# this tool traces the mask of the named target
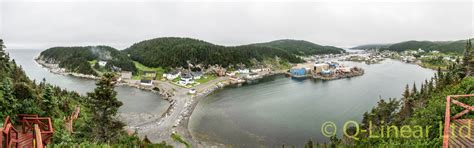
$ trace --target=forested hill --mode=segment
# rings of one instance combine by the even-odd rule
[[[39,59],[52,63],[59,64],[59,67],[64,68],[72,72],[76,72],[84,74],[88,74],[97,75],[97,72],[93,68],[93,61],[107,61],[105,68],[109,69],[113,69],[113,67],[117,67],[123,70],[135,72],[136,69],[132,60],[125,54],[114,48],[107,46],[87,46],[85,47],[53,47],[41,52]]]
[[[248,45],[228,47],[214,44],[196,39],[172,37],[166,37],[162,38],[156,38],[139,42],[124,50],[132,59],[141,63],[147,66],[156,67],[160,66],[163,67],[172,67],[187,66],[187,62],[195,64],[204,64],[202,65],[218,64],[225,67],[234,64],[242,63],[248,65],[252,65],[251,59],[255,59],[258,61],[262,61],[268,58],[273,58],[278,57],[283,61],[294,63],[302,62],[302,60],[294,55],[282,49],[270,47],[262,46]]]
[[[467,40],[449,41],[417,41],[413,40],[411,41],[407,41],[384,46],[381,46],[380,49],[383,50],[397,51],[398,52],[408,50],[415,50],[422,49],[426,51],[431,51],[436,50],[445,53],[453,53],[462,54],[464,50],[466,43]],[[357,47],[352,47],[355,49],[371,49],[375,46],[359,46]]]
[[[345,50],[337,47],[331,46],[324,46],[320,45],[310,42],[302,40],[301,40],[282,39],[284,40],[278,40],[269,42],[252,44],[250,45],[258,46],[276,48],[281,49],[293,54],[300,55],[305,55],[324,54],[337,54],[345,52]]]

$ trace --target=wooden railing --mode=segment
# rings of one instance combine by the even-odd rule
[[[18,122],[22,123],[22,131],[24,134],[28,132],[26,131],[32,131],[33,129],[33,127],[31,126],[26,125],[28,124],[28,123],[25,118],[38,118],[38,115],[34,114],[19,114],[17,116],[18,118]]]
[[[455,120],[464,115],[470,112],[470,111],[474,111],[474,106],[467,105],[455,99],[467,97],[474,97],[474,94],[469,94],[467,95],[453,95],[447,96],[446,101],[445,117],[445,121],[443,137],[443,148],[448,148],[449,143],[450,129],[451,120]],[[451,110],[450,112],[451,107],[451,103],[452,103],[461,107],[465,108],[466,109],[462,111],[451,117]]]
[[[34,126],[34,140],[33,144],[35,148],[44,148],[42,137],[41,131],[38,125],[36,123]]]
[[[11,148],[13,145],[17,145],[15,146],[18,147],[18,143],[19,135],[18,131],[13,126],[9,116],[6,117],[1,133],[1,135],[0,139],[5,139],[5,145],[7,148]],[[3,141],[0,140],[2,143],[0,144],[3,144]]]
[[[80,112],[80,106],[76,106],[76,109],[75,110],[70,116],[64,117],[65,124],[66,130],[70,132],[70,133],[74,133],[73,126],[74,119],[75,121],[78,117]]]
[[[52,125],[51,118],[47,117],[38,117],[38,115],[34,115],[20,114],[18,117],[18,122],[22,123],[22,132],[19,133],[14,127],[11,121],[9,115],[5,120],[4,124],[2,128],[0,128],[1,133],[0,140],[0,148],[4,147],[11,148],[12,146],[17,147],[27,147],[44,148],[45,144],[49,143],[53,135],[54,130]]]
[[[52,125],[51,118],[47,117],[37,117],[39,118],[31,117],[25,117],[24,119],[26,122],[25,126],[22,128],[34,129],[34,125],[36,125],[39,127],[41,135],[42,135],[42,142],[45,143],[49,143],[50,138],[51,139],[54,132],[53,126]]]

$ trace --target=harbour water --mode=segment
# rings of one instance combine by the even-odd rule
[[[300,147],[310,139],[317,142],[328,142],[328,139],[321,134],[321,125],[328,120],[337,124],[339,134],[341,133],[344,122],[352,120],[360,122],[363,113],[369,110],[382,98],[399,98],[406,84],[413,85],[414,81],[418,85],[423,81],[435,75],[433,70],[423,68],[417,65],[408,64],[393,60],[386,60],[378,64],[368,65],[361,63],[347,62],[343,64],[364,68],[365,72],[362,76],[345,79],[327,81],[301,80],[296,80],[279,75],[265,78],[259,82],[236,87],[229,87],[218,91],[200,100],[190,119],[189,128],[193,136],[199,140],[215,142],[242,147],[254,147],[259,146],[278,147],[284,144]],[[33,58],[39,54],[41,50],[8,50],[11,56],[26,72],[30,78],[40,81],[44,78],[49,83],[84,94],[91,91],[95,88],[95,81],[76,77],[54,74],[36,64]],[[120,108],[120,112],[129,113],[151,113],[155,114],[164,112],[170,104],[156,94],[131,87],[117,86],[118,98],[125,104]]]
[[[376,104],[380,97],[385,98],[400,98],[406,84],[412,86],[415,81],[418,86],[423,81],[433,76],[435,71],[412,64],[408,64],[393,60],[386,60],[378,64],[368,65],[361,63],[345,62],[345,65],[361,67],[365,70],[365,74],[361,76],[345,79],[327,81],[301,80],[296,80],[282,76],[276,76],[265,80],[266,82],[220,90],[202,99],[198,104],[190,120],[189,128],[193,136],[200,140],[211,141],[241,147],[255,147],[259,146],[274,147],[280,147],[284,144],[300,147],[310,139],[317,142],[328,142],[328,139],[321,134],[321,125],[327,121],[334,122],[339,127],[337,131],[340,135],[345,121],[361,121],[363,113],[370,110]]]
[[[48,83],[59,86],[66,89],[70,90],[75,91],[81,94],[85,94],[92,91],[95,87],[95,80],[81,78],[65,75],[54,74],[50,72],[45,68],[43,68],[38,64],[34,61],[34,57],[38,55],[42,50],[29,50],[23,49],[19,50],[11,49],[6,51],[10,52],[9,53],[11,58],[15,60],[17,64],[21,65],[30,79],[35,79],[39,82],[44,78]],[[155,94],[151,92],[125,86],[119,86],[115,88],[118,93],[117,98],[125,104],[119,109],[120,112],[129,113],[145,113],[160,114],[166,111],[169,105],[168,101],[162,99],[160,95]]]

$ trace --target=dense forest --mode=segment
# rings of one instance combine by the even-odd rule
[[[106,69],[111,70],[118,68],[128,71],[136,72],[136,68],[132,60],[125,54],[111,47],[107,46],[88,46],[84,47],[56,47],[50,48],[42,52],[41,53],[39,58],[44,61],[51,63],[59,64],[59,67],[67,69],[68,71],[81,73],[86,74],[97,75],[97,72],[93,68],[90,63],[90,61],[106,61],[107,63],[105,66]]]
[[[297,56],[320,54],[331,54],[343,53],[345,50],[331,46],[322,46],[307,41],[297,40],[280,40],[264,43],[236,46],[223,46],[214,44],[200,40],[190,38],[164,37],[142,41],[134,44],[128,48],[122,51],[117,50],[111,47],[105,46],[69,47],[53,47],[41,52],[40,59],[52,63],[57,63],[60,67],[72,72],[87,74],[97,75],[97,69],[90,65],[90,61],[99,60],[108,62],[106,68],[111,69],[117,67],[129,71],[136,72],[136,68],[132,60],[136,61],[148,67],[161,67],[165,68],[182,67],[186,67],[190,64],[201,64],[205,66],[216,64],[225,67],[233,65],[242,64],[249,66],[255,65],[255,60],[261,62],[268,59],[274,59],[276,56],[282,63],[299,63],[304,61]]]
[[[298,40],[284,39],[282,40],[278,40],[269,42],[252,44],[250,45],[258,46],[276,48],[281,49],[293,54],[302,56],[306,55],[325,54],[336,54],[343,53],[346,51],[343,49],[332,46],[324,46],[312,43],[312,42],[305,41],[303,40]]]
[[[154,67],[173,67],[188,66],[188,62],[195,64],[212,65],[217,64],[226,67],[232,64],[237,64],[242,63],[246,65],[252,65],[251,59],[255,59],[261,61],[267,58],[272,58],[277,57],[288,62],[295,63],[303,62],[301,61],[303,60],[281,49],[259,46],[248,45],[229,47],[222,46],[195,39],[188,38],[166,37],[164,38],[158,38],[139,42],[124,50],[126,53],[130,54],[131,58],[147,66]]]
[[[21,66],[16,65],[15,61],[10,59],[8,54],[4,49],[3,42],[0,38],[0,117],[2,125],[4,120],[8,116],[12,117],[12,122],[16,125],[17,114],[37,114],[43,117],[51,117],[53,122],[54,134],[50,145],[65,147],[79,146],[83,147],[114,146],[120,146],[143,145],[147,143],[140,140],[136,134],[130,135],[122,129],[124,124],[114,118],[118,109],[122,104],[116,97],[115,86],[112,80],[112,75],[106,73],[97,83],[97,88],[93,91],[84,96],[72,91],[68,91],[59,87],[47,83],[44,79],[38,83],[36,80],[30,80],[26,75]],[[77,106],[81,108],[79,116],[73,123],[74,134],[66,129],[65,117],[70,116]],[[163,143],[154,145],[160,147],[170,147]]]
[[[398,43],[390,44],[379,44],[363,45],[354,47],[351,49],[377,49],[395,51],[399,52],[407,50],[417,50],[421,48],[422,49],[426,51],[431,51],[436,50],[445,53],[452,53],[461,54],[463,53],[466,42],[466,40],[450,41],[416,41],[412,40],[414,41],[407,41]]]
[[[381,146],[386,147],[390,145],[395,146],[415,147],[416,146],[441,147],[442,141],[442,134],[438,131],[444,127],[438,123],[444,123],[446,96],[451,95],[474,94],[474,48],[470,41],[465,44],[464,58],[449,66],[447,71],[444,72],[439,69],[434,77],[423,82],[419,89],[414,83],[410,89],[409,85],[406,86],[401,99],[391,98],[385,99],[381,99],[376,106],[369,111],[363,114],[362,122],[358,130],[355,126],[347,129],[346,131],[352,137],[344,136],[340,139],[335,137],[331,138],[332,145],[376,146]],[[423,127],[432,126],[426,131],[424,136],[406,138],[402,137],[390,136],[380,137],[380,132],[387,131],[387,126],[392,126],[401,127],[405,125],[412,127],[419,126]],[[451,117],[465,109],[459,106],[451,105]],[[474,100],[471,98],[466,98],[461,101],[469,105],[474,105]],[[361,130],[371,131],[371,133],[376,133],[379,137],[374,139],[368,132],[362,133]],[[474,118],[474,112],[470,112],[463,117],[466,118]],[[308,144],[312,144],[311,140]]]

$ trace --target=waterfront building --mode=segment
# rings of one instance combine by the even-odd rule
[[[122,71],[121,74],[121,79],[125,79],[123,80],[127,79],[131,79],[132,77],[132,72],[128,71]]]
[[[247,75],[246,78],[249,79],[255,79],[259,77],[258,73],[251,73]]]
[[[241,74],[246,74],[250,73],[250,70],[248,69],[238,69],[237,72]]]
[[[140,85],[145,86],[152,86],[153,84],[152,85],[152,80],[146,79],[141,79],[140,81]]]
[[[318,64],[314,64],[314,71],[315,73],[319,73],[323,70],[325,69],[329,69],[329,64],[325,63],[316,63]]]
[[[306,69],[304,68],[293,68],[295,69],[290,69],[290,73],[294,76],[302,76],[306,74]]]
[[[319,73],[322,75],[327,75],[325,76],[330,75],[332,74],[332,71],[330,70],[323,70]]]

